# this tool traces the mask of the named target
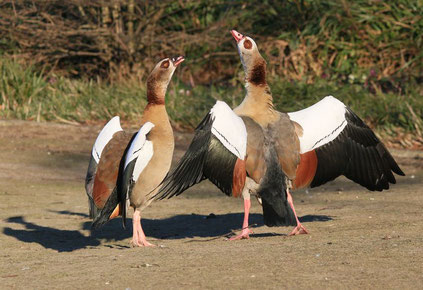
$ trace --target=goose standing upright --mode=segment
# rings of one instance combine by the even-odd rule
[[[253,39],[232,29],[231,34],[235,38],[246,78],[246,85],[247,94],[243,101],[234,111],[237,115],[250,117],[264,128],[273,128],[276,149],[281,167],[289,180],[292,189],[296,189],[309,186],[313,187],[318,186],[332,180],[341,175],[345,176],[370,190],[381,190],[389,188],[389,183],[397,183],[392,172],[400,175],[404,174],[382,142],[377,138],[373,132],[353,111],[340,101],[331,96],[327,97],[310,107],[300,111],[286,114],[276,111],[273,106],[273,98],[266,80],[266,63],[259,52],[256,44]],[[300,223],[295,212],[291,194],[286,188],[287,196],[297,221],[297,225],[290,235],[307,233],[306,229]]]
[[[120,125],[119,117],[115,117],[110,120],[99,134],[93,148],[86,179],[86,189],[89,201],[90,215],[93,220],[93,227],[98,228],[114,217],[122,215],[124,228],[128,203],[134,208],[132,246],[153,246],[147,241],[141,225],[141,211],[151,203],[150,197],[155,194],[155,189],[165,177],[170,167],[174,148],[174,142],[173,131],[165,107],[165,96],[168,85],[176,68],[185,59],[181,56],[173,59],[168,58],[161,60],[155,67],[147,79],[147,97],[148,103],[144,110],[141,121],[142,125],[139,131],[134,134],[123,131]]]

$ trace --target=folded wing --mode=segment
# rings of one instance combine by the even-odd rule
[[[125,162],[122,175],[118,181],[118,188],[117,190],[120,202],[121,213],[123,220],[123,224],[125,227],[126,213],[126,201],[128,200],[133,188],[139,177],[153,156],[154,153],[153,144],[147,137],[149,132],[154,128],[154,124],[150,122],[146,122],[141,128],[132,141],[129,148],[126,153],[125,158]]]
[[[119,215],[121,215],[123,219],[123,225],[125,228],[126,213],[127,209],[126,205],[127,201],[138,178],[151,159],[154,153],[152,142],[148,140],[148,134],[154,126],[151,122],[146,122],[137,133],[133,135],[129,143],[126,147],[123,153],[123,157],[119,158],[120,162],[118,168],[116,186],[111,193],[101,211],[97,216],[93,223],[93,227],[97,228],[103,225],[112,217]]]
[[[102,153],[104,148],[109,142],[113,137],[116,132],[122,131],[119,117],[115,116],[108,122],[100,132],[93,146],[90,160],[87,172],[85,183],[86,192],[88,197],[89,203],[89,213],[91,218],[95,218],[97,211],[94,203],[93,196],[93,189],[95,176],[97,172],[97,167]]]

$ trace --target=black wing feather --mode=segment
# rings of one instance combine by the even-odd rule
[[[170,198],[181,193],[190,187],[206,179],[208,179],[224,192],[228,195],[232,193],[232,184],[233,172],[237,157],[230,152],[211,132],[213,122],[211,114],[207,114],[200,124],[196,128],[194,137],[187,151],[177,164],[168,174],[163,181],[158,192],[152,199],[159,199]]]
[[[195,131],[194,137],[187,151],[174,168],[170,171],[162,182],[162,184],[157,194],[151,198],[159,199],[170,198],[181,193],[193,185],[200,182],[206,178],[203,173],[203,167],[211,137],[211,130],[212,122],[211,115],[207,114],[206,116],[198,126]]]
[[[404,176],[403,172],[387,149],[374,133],[351,109],[347,107],[345,115],[347,124],[343,131],[332,141],[316,149],[315,150],[318,161],[315,177],[311,183],[311,187],[315,187],[332,180],[341,175],[345,175],[346,177],[370,190],[376,190],[380,191],[389,188],[389,183],[397,183],[392,172]]]
[[[224,146],[217,138],[212,135],[210,140],[209,149],[207,153],[207,157],[204,166],[204,176],[217,186],[221,191],[228,195],[232,195],[233,172],[237,157],[234,155],[227,149]]]
[[[85,183],[85,187],[88,198],[89,208],[89,215],[91,219],[95,218],[99,212],[99,211],[94,202],[93,197],[93,190],[94,182],[98,164],[97,163],[93,156],[91,154],[91,157],[88,168]]]

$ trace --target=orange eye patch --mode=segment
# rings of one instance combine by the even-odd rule
[[[161,67],[162,68],[168,68],[169,66],[169,60],[162,62]]]
[[[246,39],[244,42],[244,48],[249,49],[253,48],[252,47],[252,42],[250,40]]]

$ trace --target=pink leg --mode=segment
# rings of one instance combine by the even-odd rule
[[[288,189],[287,190],[287,200],[291,207],[295,216],[297,223],[297,225],[292,231],[289,235],[292,236],[290,235],[308,234],[308,232],[305,227],[301,224],[297,216],[294,206],[292,197]]]
[[[253,232],[248,228],[249,212],[251,206],[251,202],[250,199],[244,199],[244,219],[242,229],[242,231],[240,235],[230,238],[231,241],[234,240],[249,239],[249,234]]]
[[[147,241],[141,225],[141,218],[140,211],[136,209],[135,209],[133,217],[133,235],[131,243],[133,247],[151,246],[155,246]]]

